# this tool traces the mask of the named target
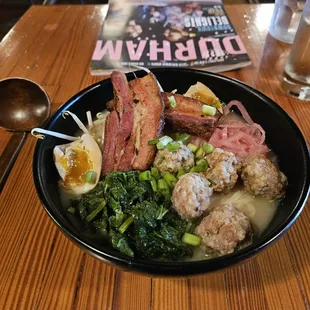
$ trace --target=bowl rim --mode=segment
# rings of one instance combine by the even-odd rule
[[[290,228],[302,211],[307,201],[310,191],[310,153],[305,138],[297,125],[281,106],[259,91],[239,80],[218,74],[200,70],[175,68],[168,70],[180,72],[187,74],[195,73],[226,81],[244,89],[275,109],[284,117],[294,131],[302,147],[302,151],[306,170],[306,177],[304,180],[302,190],[294,207],[291,213],[283,223],[248,247],[227,255],[207,260],[178,262],[166,261],[155,261],[138,258],[131,258],[119,253],[116,255],[109,250],[105,251],[88,244],[86,240],[69,229],[62,220],[57,219],[57,214],[50,205],[42,189],[41,185],[43,181],[40,177],[39,155],[43,142],[37,141],[34,152],[33,163],[33,177],[37,193],[42,204],[45,210],[54,222],[68,238],[84,250],[93,256],[121,268],[128,270],[133,270],[152,275],[177,276],[181,276],[201,274],[229,267],[253,256],[260,252],[278,239]],[[108,78],[93,84],[83,89],[69,99],[56,110],[44,128],[50,128],[57,119],[64,108],[68,109],[78,100],[83,96],[94,89],[110,83],[112,79]],[[163,68],[150,70],[155,74],[167,71]],[[144,70],[134,71],[137,76],[145,74]],[[132,72],[126,74],[128,78]]]

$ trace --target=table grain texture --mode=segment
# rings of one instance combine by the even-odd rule
[[[32,177],[32,159],[36,140],[29,134],[0,197],[0,309],[151,309],[155,310],[218,309],[309,309],[310,293],[310,207],[308,203],[297,221],[281,239],[252,259],[231,269],[191,279],[173,279],[151,278],[118,270],[97,260],[85,253],[65,237],[48,216],[41,205],[35,190]],[[16,76],[32,79],[44,87],[51,98],[52,112],[78,91],[102,79],[89,74],[89,64],[96,38],[107,6],[32,6],[0,43],[0,79]],[[223,74],[243,81],[259,90],[280,104],[299,126],[309,143],[310,137],[310,104],[287,96],[279,89],[279,81],[289,50],[290,46],[275,40],[267,32],[273,8],[272,4],[254,5],[226,5],[228,14],[245,44],[252,61],[252,66]],[[0,128],[0,155],[12,135]]]

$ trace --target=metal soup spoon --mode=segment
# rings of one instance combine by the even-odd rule
[[[7,178],[12,168],[24,142],[28,131],[35,127],[43,125],[50,115],[50,100],[47,94],[41,86],[30,80],[22,78],[9,78],[0,81],[0,127],[14,132],[6,147],[3,151],[0,158],[0,194],[4,186]]]

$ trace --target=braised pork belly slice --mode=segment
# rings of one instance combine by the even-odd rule
[[[142,78],[135,79],[129,82],[129,84],[133,91],[134,95],[134,120],[133,131],[131,137],[131,139],[134,145],[135,153],[135,157],[133,161],[133,168],[139,170],[146,170],[152,163],[156,153],[156,146],[148,145],[148,141],[157,137],[161,136],[164,124],[164,104],[162,98],[156,79],[152,73],[150,73]]]
[[[117,136],[115,137],[116,141],[115,153],[114,155],[115,159],[115,163],[114,170],[127,171],[132,169],[131,165],[129,165],[128,158],[131,157],[131,162],[134,156],[134,152],[132,149],[131,154],[126,154],[126,160],[122,160],[122,166],[124,165],[124,161],[128,163],[126,169],[127,170],[120,169],[119,164],[120,166],[121,159],[124,155],[126,148],[126,146],[129,142],[133,127],[133,118],[134,114],[133,105],[133,95],[132,91],[129,86],[127,79],[124,73],[116,71],[114,71],[111,76],[112,86],[113,84],[114,100],[114,110],[118,113],[119,117],[119,131]],[[131,149],[127,148],[127,152]]]
[[[105,137],[103,147],[103,152],[102,171],[102,175],[105,175],[114,170],[115,162],[115,158],[116,138],[118,134],[119,130],[119,119],[118,115],[116,111],[112,111],[107,117],[107,118],[105,126]]]
[[[217,110],[215,116],[206,115],[202,113],[202,106],[205,104],[197,100],[182,95],[163,92],[162,96],[165,106],[165,111],[164,113],[166,122],[171,126],[173,130],[181,132],[185,132],[192,135],[200,136],[207,139],[211,136],[221,115]],[[169,101],[169,97],[173,96],[176,102],[176,106],[172,106]]]
[[[133,107],[133,94],[130,88],[124,73],[116,71],[114,71],[111,76],[111,81],[113,86],[114,98],[108,102],[109,106],[112,111],[109,116],[105,128],[105,136],[106,134],[105,142],[103,146],[103,165],[102,174],[105,175],[113,170],[128,171],[132,169],[132,163],[134,155],[134,151],[133,147],[126,147],[128,143],[132,144],[130,141],[133,125],[133,116],[134,112]],[[127,150],[126,156],[124,155],[126,150]],[[130,149],[132,153],[128,153]]]

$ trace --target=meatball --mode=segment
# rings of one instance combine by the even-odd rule
[[[233,153],[225,151],[219,148],[215,148],[211,154],[206,156],[209,164],[209,169],[204,172],[205,177],[211,182],[213,187],[214,191],[219,192],[227,192],[231,190],[235,185],[238,179],[238,173],[237,173],[240,168],[240,164],[237,157]]]
[[[212,253],[223,255],[234,252],[235,248],[242,242],[251,231],[251,225],[249,219],[241,212],[231,204],[224,204],[213,207],[209,214],[201,222],[195,229],[195,234],[199,235],[202,239],[201,244],[202,249],[207,253]]]
[[[189,173],[180,177],[173,191],[172,196],[172,201],[173,207],[182,219],[190,220],[198,218],[207,210],[210,204],[210,198],[213,192],[209,182],[202,174],[194,173]]]
[[[171,152],[168,150],[166,148],[157,152],[154,162],[154,166],[163,174],[168,173],[175,173],[182,169],[190,169],[195,165],[193,152],[185,145],[181,142],[179,142],[180,146],[178,150]]]
[[[259,195],[271,200],[283,197],[285,193],[285,188],[287,184],[287,179],[285,175],[280,171],[277,168],[266,156],[262,155],[255,155],[247,158],[244,162],[242,166],[241,173],[241,177],[244,183],[245,189],[249,192],[254,195]]]

